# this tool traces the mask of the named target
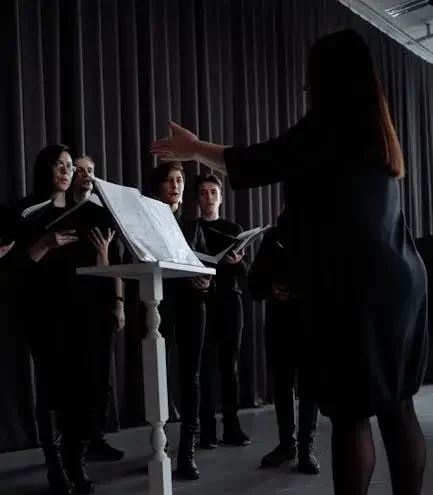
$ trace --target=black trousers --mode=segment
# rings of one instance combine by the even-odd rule
[[[40,325],[32,330],[30,337],[30,347],[34,364],[36,384],[36,411],[41,440],[44,444],[45,425],[49,414],[55,413],[58,421],[58,428],[63,435],[87,442],[105,429],[106,415],[109,398],[109,384],[111,357],[111,345],[114,327],[112,323],[110,312],[103,306],[92,304],[87,311],[81,307],[79,312],[61,313],[39,318]]]
[[[81,336],[73,321],[66,318],[61,319],[54,317],[49,321],[42,319],[39,326],[33,328],[30,337],[30,347],[34,364],[36,387],[36,416],[40,440],[44,449],[53,443],[55,433],[54,428],[58,431],[69,445],[89,443],[94,417],[92,406],[92,398],[91,387],[87,376],[88,365],[82,353]]]
[[[178,374],[180,393],[180,418],[182,426],[192,432],[198,431],[199,423],[198,419],[200,391],[199,382],[200,368],[205,327],[206,310],[203,295],[188,285],[189,281],[169,281],[164,283],[164,296],[159,308],[161,319],[160,332],[166,341],[167,361],[169,363],[171,347],[176,343],[178,352]]]
[[[200,420],[202,434],[208,426],[212,432],[216,410],[213,392],[216,373],[219,370],[221,387],[221,410],[225,423],[235,420],[237,416],[239,393],[238,360],[240,351],[243,325],[243,308],[241,295],[233,291],[228,291],[222,294],[210,294],[206,304],[206,313],[207,319],[200,378],[201,389]]]
[[[115,323],[111,309],[112,308],[101,305],[102,306],[93,308],[92,316],[81,326],[81,331],[85,331],[86,334],[85,341],[82,345],[80,353],[86,364],[87,369],[86,373],[90,395],[88,398],[87,405],[91,410],[92,414],[92,420],[90,434],[90,441],[96,443],[102,440],[105,434],[108,421],[108,413],[112,398],[111,372],[113,353],[115,329]]]
[[[73,398],[68,388],[68,384],[70,372],[67,365],[68,355],[68,345],[67,338],[69,331],[68,325],[61,321],[54,324],[54,322],[38,321],[39,325],[32,328],[29,337],[29,345],[34,364],[36,391],[36,407],[37,419],[46,411],[53,411],[60,412],[66,410]]]
[[[274,402],[280,443],[286,446],[298,443],[299,449],[309,449],[313,443],[318,421],[318,409],[312,398],[311,378],[308,367],[309,363],[308,349],[303,342],[303,326],[299,304],[296,300],[288,304],[282,304],[274,302],[267,302],[265,332],[268,367],[272,375],[274,391]],[[299,406],[298,432],[296,436],[295,402],[294,391],[295,383],[297,383]]]

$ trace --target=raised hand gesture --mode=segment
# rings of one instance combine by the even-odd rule
[[[154,141],[151,146],[151,153],[166,161],[175,160],[182,161],[195,160],[196,146],[198,140],[197,136],[190,131],[171,121],[169,123],[169,128],[171,132],[171,136]]]

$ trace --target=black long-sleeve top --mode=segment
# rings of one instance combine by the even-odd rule
[[[97,251],[89,239],[90,230],[95,227],[99,228],[103,235],[107,234],[108,228],[112,228],[112,222],[109,213],[102,207],[89,201],[52,227],[56,231],[73,229],[79,240],[70,244],[52,249],[37,263],[31,261],[27,254],[27,249],[36,243],[47,232],[46,227],[50,222],[59,218],[72,204],[64,208],[50,205],[35,219],[26,220],[26,228],[20,227],[20,234],[15,251],[15,257],[20,260],[20,265],[27,267],[27,293],[32,292],[32,298],[35,305],[42,304],[46,305],[49,300],[50,312],[54,311],[56,306],[62,314],[66,307],[79,300],[81,305],[85,303],[91,306],[97,303],[109,307],[114,307],[115,293],[113,280],[108,278],[78,275],[76,271],[78,267],[95,266],[97,262]],[[120,243],[114,238],[109,247],[109,258],[110,264],[120,263],[121,255]]]

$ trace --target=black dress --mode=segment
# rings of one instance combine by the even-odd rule
[[[324,416],[360,419],[385,412],[415,394],[421,385],[425,371],[427,354],[426,296],[427,284],[425,268],[406,225],[400,204],[398,180],[381,164],[367,156],[354,158],[346,141],[310,114],[278,138],[252,146],[226,148],[224,157],[232,189],[244,189],[280,182],[285,184],[285,207],[277,222],[289,254],[289,260],[285,267],[302,301],[308,347],[311,357],[310,378],[316,402]]]

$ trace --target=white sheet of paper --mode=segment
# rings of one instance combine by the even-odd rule
[[[110,211],[118,226],[122,231],[123,237],[128,241],[136,256],[141,262],[152,261],[166,261],[189,265],[202,267],[203,265],[189,246],[169,206],[157,200],[142,196],[138,189],[115,184],[95,178],[95,185],[107,207]]]
[[[237,237],[238,240],[241,241],[239,245],[236,246],[235,250],[238,251],[244,250],[252,244],[268,230],[271,228],[271,225],[268,225],[264,227],[258,227],[245,232],[240,233]]]

